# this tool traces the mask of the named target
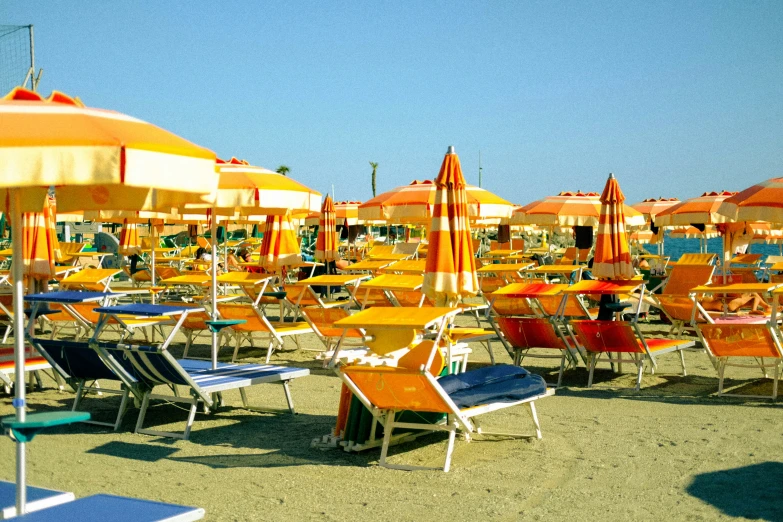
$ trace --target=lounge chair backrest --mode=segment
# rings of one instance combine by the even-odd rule
[[[63,279],[60,283],[60,289],[81,289],[91,291],[105,291],[107,286],[106,282],[112,278],[113,276],[122,271],[119,269],[107,269],[89,268],[78,271]]]
[[[308,307],[302,309],[302,313],[306,320],[321,337],[340,337],[343,333],[343,328],[335,327],[334,323],[339,320],[349,316],[349,312],[342,307],[326,308],[316,306]],[[363,337],[363,333],[358,329],[349,329],[346,333],[346,337]]]
[[[286,300],[295,305],[298,301],[300,307],[311,306],[320,306],[321,304],[317,297],[314,293],[311,286],[303,285],[294,283],[290,284],[286,284],[284,287],[286,294]]]
[[[456,405],[446,397],[441,394],[430,376],[419,371],[404,368],[382,367],[349,366],[341,370],[354,382],[374,406],[382,410],[405,410],[427,412],[449,413],[457,410]]]
[[[394,247],[392,251],[393,254],[400,254],[412,256],[416,254],[420,246],[420,243],[406,242],[401,243],[397,243]]]
[[[589,318],[590,312],[584,306],[577,296],[573,295],[568,295],[565,308],[562,316],[569,318]],[[551,316],[557,315],[560,306],[564,297],[547,295],[538,297],[537,301],[540,307],[546,315]]]
[[[762,254],[739,254],[731,258],[729,262],[731,264],[736,264],[755,265],[761,263]]]
[[[762,358],[766,357],[779,358],[783,357],[779,338],[773,333],[768,324],[732,324],[723,322],[723,323],[699,325],[699,330],[703,343],[711,355],[718,357],[732,357],[737,356]]]
[[[369,290],[369,292],[360,290],[358,296],[364,308],[383,306],[388,308],[394,305],[389,299],[385,292],[381,289],[374,288]]]
[[[391,245],[379,244],[381,245],[376,245],[371,248],[366,257],[378,257],[385,256],[393,254],[394,249],[396,245]]]
[[[499,295],[492,298],[492,308],[499,316],[518,316],[520,315],[531,316],[537,315],[527,298],[522,298],[508,297]]]
[[[712,264],[717,258],[717,254],[707,253],[684,253],[677,262],[677,265],[694,264],[704,265],[707,264]]]
[[[773,265],[777,263],[783,263],[783,256],[779,255],[768,255],[764,261],[765,266],[766,265]]]
[[[482,244],[483,243],[481,239],[477,238],[472,238],[472,243],[473,251],[474,255],[478,255]]]
[[[597,352],[646,353],[640,344],[630,323],[625,321],[585,320],[575,320],[570,323],[581,344],[587,351]]]
[[[489,294],[507,285],[506,279],[496,276],[483,276],[478,278],[479,283],[482,293]]]
[[[155,265],[155,272],[157,280],[162,280],[171,278],[176,277],[183,274],[177,268],[169,266],[165,266]]]
[[[560,258],[556,262],[556,264],[565,265],[570,265],[575,264],[578,252],[576,247],[568,247]]]
[[[260,331],[275,334],[268,321],[256,308],[251,305],[238,303],[218,303],[217,307],[219,315],[224,319],[236,319],[245,320],[245,323],[232,326],[233,330],[240,331],[258,332]]]
[[[682,264],[678,262],[673,268],[667,279],[666,284],[661,293],[668,295],[687,295],[691,288],[709,283],[715,270],[715,266],[707,264]]]
[[[59,255],[56,256],[56,262],[61,263],[69,263],[73,258],[73,254],[81,252],[86,244],[87,243],[81,242],[59,242]]]
[[[556,333],[553,324],[546,318],[497,317],[497,323],[507,340],[514,348],[528,349],[529,348],[543,348],[566,349],[564,342]]]
[[[56,339],[52,340],[32,337],[31,342],[60,374],[78,379],[91,380],[102,379],[115,381],[120,380],[115,373],[106,366],[97,353],[87,342],[81,342]]]
[[[433,306],[433,302],[419,290],[413,291],[404,291],[396,290],[391,292],[401,307],[424,307]]]

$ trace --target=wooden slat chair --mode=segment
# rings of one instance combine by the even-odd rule
[[[554,394],[554,390],[548,390],[542,378],[529,373],[522,368],[510,365],[492,366],[436,379],[431,369],[443,368],[443,356],[433,343],[424,341],[416,348],[435,352],[429,357],[417,353],[409,359],[415,364],[406,364],[401,358],[399,367],[375,366],[349,366],[340,368],[338,374],[346,385],[383,427],[384,437],[379,464],[384,467],[403,470],[434,469],[449,472],[456,434],[459,430],[469,442],[473,434],[527,437],[519,434],[486,432],[482,429],[476,417],[482,414],[519,405],[526,404],[534,425],[536,439],[542,438],[534,401]],[[433,431],[447,431],[449,435],[443,468],[437,468],[387,463],[388,449],[395,429]],[[444,418],[440,423],[410,422],[400,417],[403,411],[443,414]]]
[[[250,386],[271,383],[283,385],[289,412],[293,414],[294,408],[289,389],[289,382],[293,379],[309,375],[309,369],[252,364],[220,364],[213,370],[209,361],[177,360],[162,346],[145,346],[109,343],[98,345],[98,350],[104,360],[119,374],[131,375],[144,384],[145,388],[135,432],[188,440],[199,404],[207,411],[222,404],[222,391],[239,389],[244,408],[267,411],[248,405],[245,389]],[[142,428],[151,399],[168,402],[189,404],[189,412],[183,434]],[[173,393],[162,395],[153,393],[160,386],[168,387]],[[184,395],[176,391],[178,387],[183,387],[188,391]]]
[[[717,362],[716,367],[719,379],[718,384],[718,396],[722,395],[776,399],[781,365],[783,361],[783,348],[778,332],[768,323],[737,322],[725,321],[723,322],[697,325],[696,329],[704,347]],[[774,369],[772,393],[768,396],[724,393],[724,379],[726,367],[759,368],[766,379],[768,377],[767,368]]]
[[[247,340],[253,347],[253,333],[266,334],[269,340],[266,357],[266,361],[268,364],[274,350],[282,348],[285,338],[292,337],[298,348],[300,346],[297,336],[302,334],[313,333],[313,328],[306,322],[271,323],[258,308],[246,304],[234,303],[218,303],[217,307],[219,315],[224,319],[237,319],[244,320],[244,323],[232,326],[231,330],[235,333],[235,347],[232,358],[232,362],[236,361],[242,340]]]
[[[346,309],[341,307],[331,308],[324,308],[317,306],[310,306],[302,309],[303,316],[314,332],[325,346],[326,351],[332,350],[344,334],[343,346],[364,346],[364,331],[357,328],[353,328],[345,329],[333,326],[335,322],[350,315]]]

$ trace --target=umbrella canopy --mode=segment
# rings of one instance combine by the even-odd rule
[[[55,269],[56,251],[60,250],[56,234],[56,210],[53,198],[45,197],[42,212],[32,213],[25,213],[23,219],[23,275],[30,280],[48,281],[56,275]]]
[[[602,204],[599,194],[594,192],[585,193],[578,191],[576,192],[562,192],[555,196],[551,196],[531,203],[515,210],[511,217],[511,224],[525,224],[563,226],[599,226]],[[643,214],[632,208],[623,204],[623,214],[626,226],[642,226],[646,222]]]
[[[319,227],[314,255],[316,260],[331,261],[338,259],[338,238],[336,232],[335,208],[331,197],[327,195],[321,209],[321,216],[319,220]]]
[[[282,216],[278,215],[267,216],[260,251],[259,265],[269,270],[274,271],[283,266],[295,264],[301,261],[299,245],[294,227],[288,213]]]
[[[672,238],[685,238],[689,239],[693,238],[704,239],[719,237],[719,233],[714,226],[708,225],[702,230],[694,226],[686,226],[674,228],[669,235]]]
[[[123,224],[119,241],[119,253],[126,256],[137,255],[141,255],[141,242],[138,231],[136,222],[130,222],[126,219]]]
[[[652,222],[657,214],[680,202],[680,200],[676,198],[664,198],[662,197],[657,199],[653,198],[649,198],[629,206],[635,210],[643,214],[647,222]]]
[[[764,221],[774,223],[783,223],[783,178],[773,178],[752,186],[725,199],[718,209],[718,213],[733,221]]]
[[[54,186],[61,211],[109,208],[135,210],[168,209],[185,201],[198,200],[216,189],[218,180],[214,167],[214,153],[153,125],[116,112],[85,107],[79,100],[56,92],[46,99],[34,92],[16,88],[0,101],[0,188],[7,190],[5,201],[10,203],[12,221],[22,222],[22,211],[38,211],[49,186]],[[26,421],[22,262],[14,265],[13,309],[16,394],[14,404],[17,421]],[[25,443],[17,440],[17,513],[26,513],[25,462]],[[13,234],[13,248],[17,253],[24,250],[22,234]]]
[[[357,201],[342,201],[334,203],[335,213],[336,225],[341,226],[353,226],[359,224],[360,222],[358,215],[361,202]],[[312,213],[308,215],[304,222],[305,226],[314,226],[319,224],[320,211],[317,213]]]
[[[85,107],[78,99],[56,92],[46,99],[31,91],[17,87],[0,101],[0,188],[23,188],[20,201],[22,211],[40,212],[40,202],[50,186],[55,186],[59,211],[102,209],[152,210],[167,209],[192,200],[199,201],[203,198],[192,194],[207,194],[216,188],[217,180],[214,170],[215,154],[156,126],[117,112]]]
[[[718,192],[705,192],[701,196],[683,201],[660,212],[654,217],[655,226],[689,225],[694,224],[713,224],[731,221],[728,217],[718,212],[719,208],[724,201],[737,192],[722,191]]]
[[[592,273],[596,278],[617,279],[629,279],[634,276],[634,272],[626,234],[623,203],[625,198],[614,175],[610,174],[603,192],[600,198],[601,202],[600,223],[597,235]]]
[[[629,239],[630,243],[644,244],[648,244],[652,242],[657,241],[657,234],[649,230],[644,230],[642,231],[636,231],[630,234]]]
[[[435,302],[435,306],[453,306],[459,303],[463,298],[476,295],[479,289],[468,216],[468,200],[465,181],[462,173],[459,158],[450,146],[434,184],[437,188],[429,236],[429,246],[425,269],[422,291]]]
[[[391,223],[426,222],[434,217],[433,211],[436,205],[436,195],[438,191],[436,184],[431,180],[418,181],[414,180],[411,184],[395,188],[373,198],[358,206],[358,219],[369,221],[385,221]],[[472,219],[501,218],[509,218],[514,205],[489,191],[475,186],[465,185],[468,216]]]

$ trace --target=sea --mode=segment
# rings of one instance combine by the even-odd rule
[[[675,261],[680,258],[683,253],[699,253],[701,240],[694,238],[672,238],[667,236],[664,241],[664,255]],[[751,243],[746,253],[762,254],[764,258],[769,255],[783,255],[781,251],[781,245],[773,244],[755,243]],[[707,252],[722,255],[722,238],[721,237],[711,238],[706,241]],[[646,244],[641,246],[647,251],[652,254],[657,254],[657,245]]]

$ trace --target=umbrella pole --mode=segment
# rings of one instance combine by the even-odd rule
[[[217,233],[216,220],[216,210],[213,206],[210,224],[211,256],[212,263],[211,278],[211,302],[212,310],[211,314],[212,320],[217,320],[217,277],[216,273],[217,267],[217,248],[216,237]],[[218,335],[215,330],[211,329],[211,355],[212,369],[217,369]]]
[[[24,351],[25,337],[23,306],[23,297],[24,293],[23,282],[23,249],[22,214],[20,206],[21,200],[19,190],[11,190],[11,211],[14,227],[12,239],[13,259],[13,302],[15,381],[15,397],[13,401],[17,420],[22,422],[26,421],[25,382],[24,368],[25,364],[25,355]],[[26,443],[16,441],[16,509],[17,515],[26,513]]]
[[[156,231],[154,226],[151,221],[149,224],[150,229],[150,233],[151,257],[151,286],[154,287],[156,283],[156,275],[155,271],[156,257],[156,240],[155,242]],[[155,305],[155,292],[152,292],[151,302]]]

